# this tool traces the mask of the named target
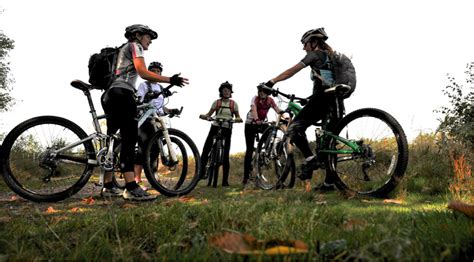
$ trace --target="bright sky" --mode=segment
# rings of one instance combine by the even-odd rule
[[[172,126],[188,133],[201,150],[209,129],[209,123],[198,119],[198,114],[207,112],[211,104],[218,96],[217,87],[226,80],[234,84],[234,98],[238,104],[243,118],[249,110],[250,100],[256,93],[256,85],[272,78],[301,60],[305,55],[300,40],[302,33],[313,28],[324,26],[329,36],[328,43],[336,50],[351,55],[357,72],[357,90],[345,103],[347,112],[364,107],[377,107],[390,113],[401,123],[410,140],[420,132],[430,132],[436,129],[438,122],[433,110],[448,103],[442,92],[447,83],[446,73],[458,76],[461,81],[466,64],[474,60],[474,39],[472,17],[474,1],[466,0],[453,1],[423,0],[356,1],[276,0],[263,1],[251,0],[230,1],[222,0],[125,1],[119,0],[89,0],[73,1],[51,0],[0,0],[0,30],[15,42],[15,49],[10,52],[11,72],[16,81],[11,95],[19,100],[11,111],[0,115],[0,132],[8,132],[21,121],[40,115],[57,115],[73,120],[89,133],[93,129],[86,99],[80,91],[68,85],[74,79],[88,80],[88,58],[104,46],[116,46],[126,41],[123,35],[126,26],[137,23],[146,24],[158,32],[159,36],[145,53],[146,63],[158,60],[164,64],[164,75],[168,76],[180,72],[191,81],[189,85],[181,89],[169,101],[168,107],[185,106],[181,119],[172,119]],[[282,91],[293,92],[299,96],[310,95],[312,88],[308,67],[292,78],[276,85]],[[231,152],[245,152],[244,124],[234,125]],[[93,93],[97,111],[103,113],[99,101],[100,91]],[[307,134],[314,138],[312,131]]]

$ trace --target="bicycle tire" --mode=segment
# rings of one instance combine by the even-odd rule
[[[125,179],[122,173],[117,169],[112,176],[112,182],[116,188],[125,189],[126,183]]]
[[[164,141],[164,137],[161,131],[157,132],[150,140],[147,146],[145,153],[146,159],[144,167],[145,173],[149,183],[159,192],[165,196],[172,197],[185,195],[191,192],[196,186],[200,178],[200,155],[198,150],[191,138],[181,131],[169,127],[168,131],[171,143],[174,144],[173,148],[180,151],[180,158],[178,158],[178,163],[176,163],[171,166],[166,167],[162,160],[165,152],[160,151],[156,152],[152,151],[157,147],[159,141]],[[156,167],[154,165],[152,159],[155,155],[157,156]],[[170,174],[176,170],[175,174]],[[162,167],[160,167],[160,162],[162,163]]]
[[[0,151],[0,163],[3,177],[7,185],[16,193],[23,198],[36,202],[54,202],[66,199],[83,188],[92,174],[95,160],[95,151],[91,140],[86,141],[58,155],[54,155],[50,152],[51,148],[56,149],[84,139],[88,136],[78,125],[64,118],[53,116],[39,116],[25,121],[16,126],[6,137]]]
[[[386,197],[389,192],[393,191],[403,177],[408,163],[408,145],[406,136],[401,126],[394,117],[384,111],[373,108],[364,108],[352,112],[339,121],[333,130],[333,134],[359,143],[363,149],[363,153],[356,153],[351,155],[343,154],[328,154],[328,160],[329,168],[334,176],[338,188],[352,195],[365,195],[375,197]],[[329,148],[333,150],[344,149],[345,145],[339,142],[335,139],[330,139]]]
[[[221,140],[217,140],[214,144],[212,148],[212,150],[210,154],[211,156],[209,159],[212,161],[210,166],[211,172],[208,179],[208,186],[210,186],[217,187],[219,171],[220,168],[223,164],[223,158],[224,152],[223,154],[224,149],[222,143],[224,142]]]
[[[295,183],[296,170],[293,155],[286,150],[288,148],[286,142],[280,140],[280,143],[283,143],[281,148],[277,150],[275,156],[272,155],[273,146],[272,139],[273,126],[269,126],[263,133],[257,147],[256,162],[257,165],[256,170],[256,183],[258,187],[265,190],[274,189],[278,189],[288,187],[293,187]],[[284,135],[281,130],[277,129],[277,138],[283,139]]]

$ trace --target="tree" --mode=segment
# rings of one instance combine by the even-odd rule
[[[448,97],[450,105],[449,107],[441,107],[441,109],[436,111],[443,115],[439,129],[445,132],[469,148],[474,147],[474,68],[474,62],[467,64],[465,73],[466,77],[465,83],[467,87],[460,83],[453,77],[448,74],[448,79],[449,83],[443,91],[444,94]]]
[[[13,79],[9,76],[10,68],[9,66],[10,64],[6,59],[10,50],[14,49],[14,41],[9,38],[0,30],[0,111],[8,111],[14,103],[14,99],[10,96],[9,92],[11,91],[11,84],[13,83]]]

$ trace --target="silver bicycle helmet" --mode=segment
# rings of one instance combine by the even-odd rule
[[[312,29],[304,33],[301,39],[301,43],[304,44],[315,38],[318,39],[324,40],[324,41],[328,39],[328,36],[325,31],[323,27],[315,29]]]
[[[126,27],[124,36],[128,39],[136,33],[146,34],[150,35],[151,39],[157,39],[158,35],[158,34],[147,26],[145,25],[139,24],[136,24]]]

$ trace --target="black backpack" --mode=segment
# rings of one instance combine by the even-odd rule
[[[124,44],[119,47],[108,47],[101,49],[100,53],[93,54],[90,58],[88,66],[89,70],[89,83],[99,89],[103,90],[107,90],[112,83],[116,77],[115,72],[117,61],[118,56],[120,49],[126,44]]]
[[[335,80],[334,84],[327,83],[322,77],[322,76],[313,70],[314,75],[322,81],[331,86],[340,84],[344,84],[350,86],[351,88],[344,96],[343,98],[347,98],[354,92],[356,85],[356,72],[351,60],[345,54],[334,52],[330,58],[329,62],[334,74],[334,80]]]
[[[341,84],[350,85],[351,89],[343,98],[348,98],[354,91],[356,87],[356,72],[351,60],[345,54],[334,52],[330,59],[333,67],[334,72],[335,84]]]

